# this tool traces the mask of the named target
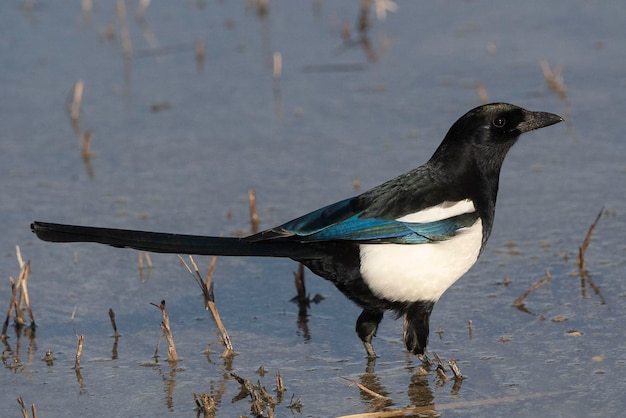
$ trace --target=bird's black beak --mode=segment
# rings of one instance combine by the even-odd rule
[[[563,118],[555,114],[550,113],[546,112],[535,112],[527,111],[525,116],[525,120],[518,125],[518,129],[523,133],[552,125],[563,121]]]

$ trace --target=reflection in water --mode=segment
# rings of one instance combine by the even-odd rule
[[[164,383],[165,403],[168,410],[173,411],[174,407],[174,402],[173,397],[176,384],[176,376],[178,371],[182,371],[182,368],[177,368],[177,361],[167,361],[171,369],[167,376],[166,376],[157,360],[157,362],[154,365],[158,371]]]
[[[34,321],[31,326],[26,326],[16,323],[14,327],[16,340],[15,345],[15,351],[8,342],[8,335],[5,333],[8,326],[9,317],[6,318],[5,325],[5,329],[0,340],[4,344],[4,349],[1,356],[4,366],[16,373],[30,374],[28,366],[32,366],[34,357],[37,350],[35,335],[35,329]],[[22,360],[22,335],[28,338],[28,347],[25,364]]]
[[[410,376],[410,382],[406,392],[409,399],[409,406],[403,410],[393,410],[399,415],[405,413],[417,413],[422,412],[435,413],[434,394],[430,383],[434,376],[436,387],[443,387],[451,382],[451,394],[456,398],[462,385],[463,377],[453,359],[448,362],[453,373],[452,377],[446,376],[447,368],[435,354],[437,361],[433,364],[425,355],[420,360],[421,364],[417,367],[412,364],[414,357],[407,355],[407,365],[403,368]],[[367,411],[371,414],[387,411],[394,405],[394,401],[390,398],[390,392],[383,384],[380,376],[374,371],[376,359],[368,359],[365,371],[359,378],[361,389],[360,393],[362,401],[368,405]],[[436,371],[431,370],[437,362]]]
[[[77,381],[79,385],[79,395],[88,394],[88,392],[81,373],[80,371],[80,367],[76,368],[75,367],[75,372]]]
[[[412,406],[426,406],[434,403],[434,396],[429,384],[428,379],[430,373],[424,374],[418,372],[411,377],[411,382],[407,390],[408,397]]]
[[[384,397],[378,397],[361,390],[360,392],[362,401],[368,405],[368,411],[380,411],[393,405],[393,401],[388,397],[389,392],[382,384],[379,377],[374,370],[375,368],[376,358],[368,357],[365,372],[359,378],[361,384],[379,395]]]
[[[317,294],[312,298],[307,294],[306,289],[304,271],[304,266],[300,263],[297,271],[293,273],[294,277],[294,283],[298,294],[290,300],[293,302],[298,303],[298,312],[297,327],[299,331],[301,331],[305,342],[309,342],[311,338],[310,331],[308,325],[308,312],[311,302],[317,304],[324,300],[323,296]]]

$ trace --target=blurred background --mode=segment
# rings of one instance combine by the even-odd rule
[[[25,263],[30,260],[29,295],[36,326],[14,327],[11,313],[4,342],[1,405],[10,416],[19,416],[18,396],[44,416],[190,416],[197,412],[192,393],[212,396],[217,417],[253,414],[250,396],[237,397],[241,388],[230,372],[263,386],[275,397],[275,416],[335,416],[421,407],[443,416],[616,416],[625,407],[626,241],[626,147],[623,136],[623,115],[626,103],[624,4],[591,1],[545,2],[340,0],[280,1],[54,1],[26,0],[5,2],[0,7],[0,191],[0,309],[10,310],[11,279],[20,275],[16,244]],[[475,106],[499,100],[562,115],[567,122],[523,136],[504,163],[494,232],[479,263],[444,295],[432,314],[430,349],[444,360],[455,359],[466,378],[458,382],[447,369],[447,380],[434,370],[422,376],[419,361],[403,352],[402,321],[384,320],[374,344],[380,359],[369,365],[353,327],[359,311],[331,285],[306,271],[307,293],[325,298],[299,314],[292,277],[298,266],[290,260],[219,258],[213,278],[217,306],[238,355],[226,359],[196,282],[175,255],[154,255],[140,267],[138,252],[87,244],[55,245],[37,241],[28,226],[33,220],[196,234],[237,235],[251,233],[248,191],[254,189],[261,230],[367,189],[425,162],[456,119]],[[166,300],[180,361],[168,364],[164,340],[155,360],[161,314],[154,305]],[[80,374],[73,369],[78,335],[85,335]],[[578,252],[599,213],[581,267]],[[114,338],[107,310],[114,309],[121,337]],[[347,377],[386,397],[371,396],[340,377]],[[275,378],[279,372],[285,384],[284,398],[278,402]],[[513,302],[541,282],[517,310]],[[203,276],[211,258],[195,257]]]

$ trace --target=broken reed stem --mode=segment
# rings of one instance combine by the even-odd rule
[[[599,221],[604,210],[604,207],[602,207],[588,231],[582,244],[579,248],[579,252],[577,260],[580,272],[582,273],[586,270],[585,265],[585,254],[588,247],[590,243],[591,237],[593,233],[595,228]]]
[[[132,45],[131,41],[128,27],[126,19],[126,9],[125,0],[117,0],[117,14],[120,26],[120,31],[122,42],[122,46],[124,58],[128,60],[132,57]]]
[[[84,335],[80,334],[77,338],[77,349],[75,357],[75,362],[74,369],[79,371],[80,367],[80,362],[82,354],[84,339]]]
[[[361,5],[357,25],[359,32],[363,33],[367,32],[370,26],[369,19],[369,11],[372,0],[361,0]]]
[[[93,5],[92,0],[82,0],[81,4],[82,6],[82,10],[85,15],[91,15],[93,11]]]
[[[477,88],[481,103],[486,104],[489,102],[489,97],[486,89],[483,83],[478,83]]]
[[[445,366],[444,368],[443,362],[436,352],[433,352],[433,357],[434,357],[436,362],[437,362],[438,367],[442,368],[445,372]]]
[[[22,310],[22,306],[25,305],[28,312],[31,323],[31,327],[34,328],[35,326],[34,315],[31,306],[29,297],[27,284],[30,271],[30,260],[24,266],[20,273],[20,277],[18,280],[18,286],[21,282],[21,295],[19,303],[20,312]]]
[[[448,359],[448,364],[454,375],[455,379],[463,379],[464,377],[459,368],[456,362],[456,360],[452,359]]]
[[[114,337],[119,337],[119,335],[117,327],[115,318],[115,314],[112,308],[110,308],[108,314],[109,312],[109,315],[112,327],[114,331]]]
[[[256,8],[258,16],[263,17],[267,15],[269,10],[269,0],[256,0],[256,4],[257,8]]]
[[[20,325],[24,325],[25,323],[24,312],[23,307],[27,298],[24,293],[24,282],[28,275],[28,268],[22,267],[20,274],[16,283],[16,293],[20,290],[20,295],[16,298],[14,308],[15,306],[15,322]]]
[[[201,289],[204,297],[205,305],[205,309],[209,310],[218,329],[218,335],[222,344],[224,345],[226,349],[222,354],[222,357],[227,357],[234,354],[234,349],[227,331],[222,321],[216,306],[214,298],[214,288],[212,280],[215,268],[217,257],[213,255],[211,262],[206,278],[205,282],[199,272],[199,269],[192,256],[189,256],[193,269],[189,267],[183,258],[179,256],[179,258],[190,273],[193,275]]]
[[[16,304],[16,300],[17,288],[14,279],[10,277],[11,294],[11,298],[6,318],[3,325],[2,332],[0,337],[3,341],[6,339],[9,320],[10,320],[11,312]]]
[[[140,0],[136,12],[136,19],[141,20],[145,18],[145,14],[147,9],[151,2],[151,0]]]
[[[29,418],[28,412],[25,406],[25,404],[22,397],[21,396],[17,398],[17,401],[20,406],[23,418]],[[37,415],[36,408],[35,403],[31,404],[31,408],[32,418],[37,418]]]
[[[20,406],[23,418],[29,418],[28,413],[27,411],[22,397],[21,396],[17,398],[17,401]]]
[[[215,416],[216,408],[216,402],[213,396],[211,396],[205,393],[195,394],[197,393],[192,393],[193,399],[197,406],[198,411],[202,413],[206,417],[211,416]]]
[[[450,379],[447,377],[445,367],[443,362],[436,352],[433,352],[433,355],[436,361],[437,365],[436,371],[437,375],[441,378],[444,384]]]
[[[176,349],[171,330],[169,316],[165,304],[165,300],[162,300],[159,306],[158,304],[150,303],[160,309],[162,313],[163,320],[160,324],[161,329],[166,340],[168,344],[168,361],[175,362],[179,360]]]
[[[542,60],[540,64],[546,81],[547,87],[556,92],[559,97],[564,100],[567,95],[566,87],[565,87],[561,73],[562,73],[562,66],[555,67],[555,70],[551,69],[550,65],[546,60]]]
[[[275,52],[273,55],[273,77],[275,81],[276,81],[280,80],[282,73],[282,54],[279,52]]]
[[[204,42],[202,40],[198,39],[195,43],[195,57],[197,65],[201,69],[204,64],[206,54],[206,50]]]
[[[241,385],[241,390],[235,399],[239,400],[249,395],[252,401],[251,410],[254,416],[266,416],[264,413],[267,408],[267,416],[274,417],[274,409],[276,402],[272,396],[267,391],[260,382],[255,386],[250,381],[239,376],[235,373],[231,371],[230,375]]]
[[[357,387],[361,390],[376,398],[381,399],[389,399],[388,397],[380,394],[370,389],[358,382],[352,379],[346,378],[348,377],[339,376],[340,378],[345,380],[351,383]]]
[[[256,201],[256,195],[254,189],[249,189],[248,193],[249,205],[250,217],[251,227],[251,231],[253,234],[258,232],[260,220],[258,215]]]
[[[449,377],[446,375],[445,370],[440,366],[442,365],[438,365],[436,369],[436,372],[438,376],[442,381],[445,384],[448,380],[449,382]]]
[[[514,301],[513,306],[517,307],[521,307],[523,304],[524,299],[530,295],[533,292],[543,285],[551,281],[551,275],[549,269],[546,269],[546,277],[540,280],[523,294]]]
[[[282,377],[278,371],[276,374],[276,385],[277,399],[277,403],[281,404],[284,396],[285,389],[284,384]]]
[[[93,131],[91,129],[87,129],[84,133],[82,137],[81,144],[82,145],[81,150],[82,157],[84,161],[89,161],[93,155],[91,152],[91,140],[93,135]]]
[[[176,349],[174,343],[172,334],[170,329],[166,323],[163,320],[160,324],[160,327],[165,337],[168,344],[168,361],[173,362],[177,362],[179,358],[178,357]]]
[[[217,260],[217,256],[213,256],[211,260],[207,274],[205,283],[207,288],[210,288],[212,284],[212,280]]]
[[[144,251],[140,251],[138,252],[139,264],[139,269],[142,270],[144,269],[144,257],[146,260],[146,264],[148,269],[152,269],[153,266],[149,253]]]
[[[163,334],[161,334],[158,339],[157,344],[155,348],[155,351],[153,357],[156,359],[158,359],[158,353],[163,336]]]
[[[30,303],[27,284],[30,271],[30,261],[24,262],[21,255],[20,247],[16,245],[16,251],[18,262],[20,266],[20,273],[17,282],[10,276],[11,294],[10,303],[0,336],[2,340],[6,339],[9,322],[12,310],[15,310],[15,316],[14,321],[19,327],[26,323],[24,316],[24,305],[28,311],[33,330],[35,326],[34,317]],[[20,290],[20,294],[18,298],[18,290]]]
[[[73,91],[72,98],[70,105],[70,118],[75,122],[79,120],[80,114],[80,110],[84,88],[84,84],[83,80],[78,80],[75,84]]]

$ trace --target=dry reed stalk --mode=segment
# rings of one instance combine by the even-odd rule
[[[540,280],[523,294],[514,301],[513,306],[518,308],[522,308],[524,304],[523,303],[524,299],[526,298],[533,292],[543,285],[550,282],[551,279],[551,275],[548,269],[546,269],[546,277]]]
[[[254,189],[249,189],[248,193],[249,205],[250,218],[251,226],[251,231],[253,234],[258,232],[260,220],[258,215],[256,201],[256,195]]]
[[[75,357],[75,362],[74,369],[78,371],[80,368],[80,362],[82,354],[83,348],[84,339],[84,335],[80,334],[77,338],[77,349]]]
[[[276,374],[276,383],[277,401],[278,405],[282,402],[284,395],[285,390],[284,383],[282,377],[278,371]]]
[[[80,116],[80,110],[84,89],[84,84],[83,80],[78,80],[75,84],[73,91],[72,98],[70,105],[70,117],[73,122],[77,122]]]
[[[264,17],[268,14],[269,10],[269,0],[256,0],[256,8],[258,16],[263,17]]]
[[[560,66],[552,69],[549,64],[546,60],[542,60],[540,64],[548,87],[552,90],[556,92],[559,97],[564,100],[567,95],[567,91],[563,81],[562,72],[562,67]]]
[[[600,299],[602,304],[607,303],[600,292],[600,289],[594,282],[586,267],[585,257],[586,251],[590,243],[592,235],[605,209],[601,208],[592,225],[591,225],[579,250],[577,260],[581,282],[581,291],[583,297],[587,297],[586,288],[587,284]]]
[[[159,337],[159,338],[156,345],[155,350],[153,357],[155,358],[155,360],[159,358],[158,353],[163,336],[163,334],[162,333]]]
[[[275,52],[273,55],[273,62],[272,66],[273,70],[273,94],[274,98],[275,108],[276,115],[278,120],[282,120],[284,111],[280,85],[280,81],[282,74],[282,54],[279,52]]]
[[[282,72],[282,54],[279,52],[275,52],[273,55],[273,77],[275,81],[279,80],[281,78]]]
[[[110,308],[108,314],[109,312],[109,316],[111,323],[112,327],[114,331],[114,337],[119,337],[119,335],[117,327],[115,318],[115,314],[112,308]]]
[[[602,207],[589,229],[581,246],[579,247],[579,251],[577,261],[580,271],[583,272],[586,270],[585,265],[585,254],[588,247],[590,243],[591,237],[595,229],[595,228],[599,221],[604,210],[604,207]]]
[[[204,64],[206,54],[206,50],[204,42],[202,40],[198,39],[195,43],[195,55],[196,63],[199,69],[203,69],[202,68]]]
[[[201,276],[198,267],[192,256],[189,256],[193,269],[189,267],[183,258],[179,256],[179,258],[190,273],[195,278],[203,293],[205,304],[205,309],[209,310],[217,326],[220,340],[226,349],[222,354],[222,357],[228,357],[235,354],[233,346],[227,331],[222,321],[215,303],[214,292],[214,288],[212,278],[215,268],[217,257],[213,255],[211,262],[205,281],[204,282]]]
[[[213,396],[211,396],[205,393],[195,394],[197,393],[192,393],[193,398],[196,404],[198,412],[202,413],[205,417],[208,416],[214,416],[216,411],[216,402]]]
[[[357,387],[361,390],[374,397],[380,399],[389,399],[388,397],[380,394],[366,387],[360,383],[352,379],[346,378],[348,377],[339,376],[340,378],[345,380],[351,383]]]
[[[454,375],[455,379],[463,379],[464,377],[459,368],[457,362],[453,359],[448,359],[448,364],[450,368]]]
[[[26,408],[22,397],[21,396],[17,398],[17,401],[20,406],[23,418],[29,418],[29,416]]]
[[[486,89],[483,83],[478,83],[477,90],[478,88],[478,93],[482,104],[487,104],[489,101],[489,97]]]
[[[361,5],[359,13],[358,21],[357,25],[359,32],[363,33],[367,32],[370,26],[369,17],[369,11],[372,0],[361,0]]]
[[[31,306],[28,291],[28,279],[30,272],[30,260],[26,262],[22,259],[20,248],[19,246],[16,246],[16,251],[18,262],[20,266],[20,273],[17,284],[17,287],[21,289],[20,301],[19,299],[18,306],[20,313],[25,305],[31,321],[31,327],[35,329],[34,315]]]
[[[93,5],[92,0],[82,0],[81,4],[82,6],[82,10],[85,15],[91,15],[93,11]]]
[[[124,58],[127,60],[130,60],[132,53],[132,45],[128,28],[126,16],[126,7],[125,0],[117,0],[117,13],[118,19],[120,26],[120,33],[122,41],[122,46]]]
[[[87,129],[84,133],[82,137],[81,144],[81,154],[84,161],[87,162],[91,159],[93,155],[91,151],[91,140],[93,135],[93,131],[91,129]]]
[[[145,19],[145,13],[151,2],[151,0],[140,0],[136,11],[136,19],[141,20]]]
[[[438,366],[436,369],[436,372],[438,376],[441,380],[443,384],[447,383],[449,379],[446,374],[445,371],[445,370]]]
[[[303,406],[299,397],[295,399],[295,394],[292,394],[288,408],[293,411],[300,413],[301,410]]]
[[[139,251],[138,254],[139,265],[139,269],[142,270],[144,269],[144,257],[146,261],[146,265],[148,269],[152,269],[153,266],[149,253],[144,251]]]
[[[163,319],[160,325],[164,337],[165,337],[168,344],[168,361],[173,362],[177,362],[179,359],[176,349],[172,334],[170,325],[170,321],[165,304],[165,300],[162,300],[159,305],[152,303],[151,304],[161,310]],[[158,351],[158,345],[157,348]]]
[[[437,374],[441,379],[443,383],[444,384],[450,379],[447,377],[445,367],[443,362],[436,352],[433,352],[433,355],[437,363],[436,372]]]
[[[3,325],[2,332],[0,335],[0,339],[5,342],[7,335],[8,325],[13,307],[16,306],[17,292],[17,288],[14,279],[10,277],[11,294],[11,298],[6,318]]]
[[[274,412],[275,400],[259,382],[257,386],[253,385],[250,381],[239,376],[235,373],[231,371],[230,375],[241,385],[241,392],[232,400],[235,401],[240,400],[249,395],[252,401],[251,410],[254,416],[266,416],[264,413],[267,408],[267,416],[274,417]]]

